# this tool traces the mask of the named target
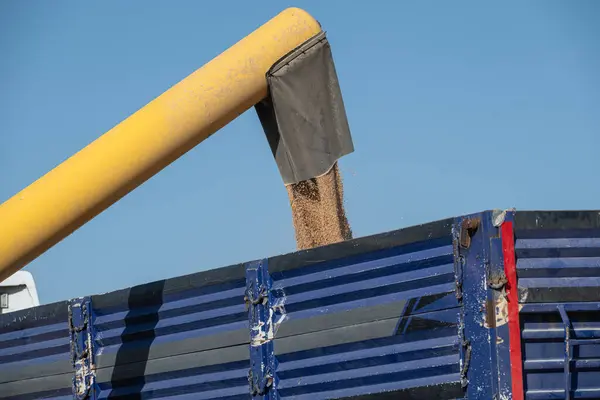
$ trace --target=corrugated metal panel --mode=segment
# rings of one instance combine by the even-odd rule
[[[458,320],[458,303],[456,297],[452,240],[449,227],[444,225],[448,228],[442,236],[425,235],[425,240],[345,258],[306,264],[301,268],[284,269],[272,273],[274,293],[279,303],[284,305],[286,318],[277,331],[275,342],[275,350],[279,363],[277,374],[279,378],[278,393],[284,399],[332,399],[380,393],[404,392],[425,397],[448,398],[461,397],[457,324]],[[410,229],[403,234],[411,235]]]
[[[515,246],[522,308],[520,314],[522,330],[522,347],[524,362],[524,380],[527,399],[579,398],[584,399],[600,398],[600,223],[598,211],[584,212],[537,212],[517,213],[515,234],[516,238]]]
[[[110,293],[92,298],[94,336],[99,390],[98,399],[162,398],[175,399],[248,399],[248,318],[244,303],[245,280],[243,265],[135,287],[125,292]]]
[[[547,399],[566,398],[565,388],[570,387],[571,399],[600,399],[600,303],[572,303],[565,305],[547,304],[526,304],[521,311],[524,366],[524,377],[527,399],[543,400]],[[570,326],[562,320],[560,310],[560,306],[564,307]],[[568,340],[565,339],[565,326],[570,336]]]
[[[61,302],[2,315],[0,315],[0,400],[12,400],[47,399],[62,400],[71,399],[71,385],[72,371],[69,354],[70,348],[67,318],[67,302]]]
[[[526,303],[600,301],[600,229],[599,212],[517,212],[515,231],[516,241],[515,246],[519,283],[522,301]]]
[[[276,323],[275,339],[266,343],[274,347],[277,395],[287,399],[336,399],[352,397],[435,398],[444,399],[470,397],[506,392],[510,386],[506,318],[488,306],[503,298],[494,278],[501,277],[503,251],[497,229],[491,224],[491,212],[475,215],[483,221],[466,248],[452,246],[463,219],[442,221],[311,250],[153,283],[85,299],[89,303],[96,383],[92,399],[245,399],[249,397],[248,371],[263,354],[250,350],[250,326],[244,298],[248,293],[247,268],[254,264],[256,284],[266,277],[271,293],[266,304],[286,317]],[[567,213],[518,213],[515,219],[516,252],[521,302],[521,319],[526,397],[531,399],[562,398],[569,392],[573,398],[600,398],[600,277],[600,215],[596,212]],[[71,399],[72,366],[70,361],[67,302],[0,316],[0,400]]]
[[[278,375],[280,382],[278,387],[279,395],[287,399],[333,399],[391,392],[402,399],[401,392],[422,398],[437,398],[448,399],[463,396],[460,386],[459,355],[457,329],[459,314],[456,308],[422,315],[412,318],[413,323],[407,323],[405,333],[399,334],[393,330],[398,321],[382,321],[313,334],[314,341],[342,342],[354,335],[351,342],[278,355],[279,364]],[[310,338],[292,338],[285,345],[292,347],[296,339],[303,344],[309,345]],[[369,339],[356,340],[361,337]]]

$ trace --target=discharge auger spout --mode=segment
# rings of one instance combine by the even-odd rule
[[[277,61],[321,31],[319,23],[305,11],[295,8],[291,8],[284,11],[161,95],[0,206],[0,281],[5,279],[73,232],[201,142],[266,97],[268,93],[266,74]]]

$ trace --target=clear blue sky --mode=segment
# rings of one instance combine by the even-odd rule
[[[356,237],[484,209],[510,207],[521,209],[586,209],[600,207],[600,156],[600,2],[543,1],[488,3],[470,2],[346,1],[138,1],[79,2],[75,1],[0,2],[0,201],[4,201],[286,7],[296,5],[312,13],[328,30],[357,151],[342,160],[348,213]],[[28,266],[35,275],[43,303],[106,291],[295,250],[294,238],[286,192],[254,111],[245,114]]]

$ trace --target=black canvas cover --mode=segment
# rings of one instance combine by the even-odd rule
[[[293,184],[326,174],[338,159],[354,150],[346,113],[329,43],[323,31],[278,61],[267,73],[269,96],[255,106],[258,115],[285,184]]]

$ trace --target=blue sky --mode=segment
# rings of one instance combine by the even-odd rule
[[[340,161],[345,180],[347,210],[355,236],[363,236],[455,215],[495,208],[542,209],[587,209],[599,207],[600,81],[600,2],[512,1],[493,4],[477,2],[340,1],[232,1],[224,2],[135,0],[96,2],[0,2],[0,202],[7,199],[289,5],[300,6],[316,17],[328,32],[349,117],[356,151]],[[115,289],[295,250],[288,197],[254,111],[249,111],[29,265],[36,278],[42,303]]]

